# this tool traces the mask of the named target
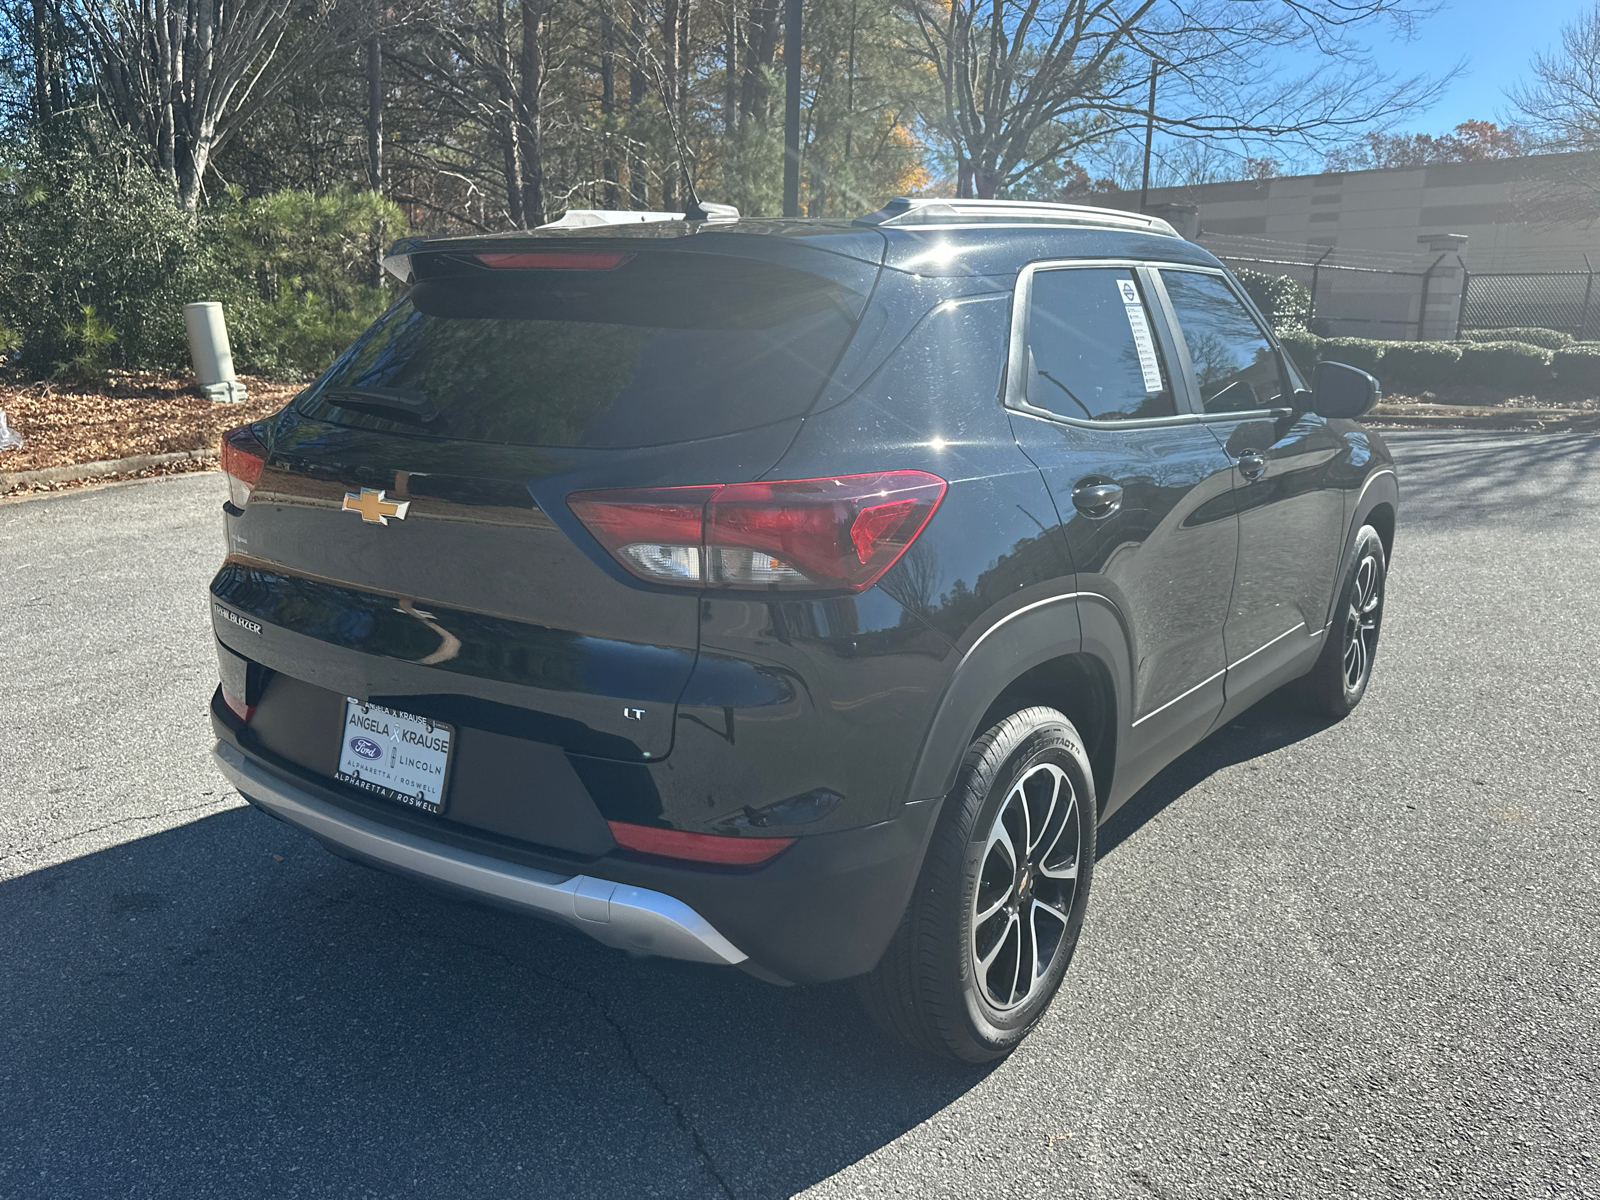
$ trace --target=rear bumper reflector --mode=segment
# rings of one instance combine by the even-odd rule
[[[498,906],[561,922],[607,945],[632,952],[723,965],[741,964],[747,957],[687,904],[663,893],[584,875],[563,876],[439,843],[347,812],[272,774],[226,742],[218,742],[213,756],[227,780],[253,803],[316,837],[332,850],[399,874],[414,877]]]
[[[607,821],[610,831],[619,846],[636,852],[698,862],[731,865],[753,865],[770,859],[789,846],[795,839],[784,837],[750,837],[706,834],[612,821]]]

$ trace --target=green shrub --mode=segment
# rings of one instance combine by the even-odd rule
[[[1509,389],[1515,393],[1531,393],[1551,380],[1552,351],[1524,343],[1507,341],[1464,345],[1460,364],[1460,378],[1465,382]]]
[[[1308,288],[1290,276],[1270,274],[1246,268],[1235,269],[1235,275],[1274,329],[1280,333],[1307,331],[1311,296]]]
[[[300,377],[319,371],[384,310],[397,293],[385,289],[378,261],[382,249],[410,231],[400,207],[378,194],[343,188],[321,195],[290,189],[246,200],[231,196],[216,214],[230,261],[254,290],[258,302],[250,326],[242,330],[240,357],[255,369],[268,373]]]
[[[1381,378],[1379,366],[1385,351],[1390,343],[1368,339],[1342,337],[1317,339],[1317,356],[1319,361],[1334,361],[1359,368]]]
[[[1313,374],[1317,358],[1318,338],[1306,331],[1280,331],[1278,335],[1281,344],[1303,376],[1309,380]]]
[[[1600,345],[1589,343],[1577,343],[1567,348],[1555,351],[1552,358],[1552,366],[1557,380],[1562,384],[1580,388],[1600,390]]]
[[[1397,342],[1388,344],[1381,357],[1384,389],[1408,392],[1435,391],[1456,380],[1462,356],[1462,347],[1446,342]]]
[[[1479,343],[1517,342],[1540,347],[1550,350],[1559,350],[1571,345],[1575,339],[1564,332],[1544,328],[1526,327],[1515,327],[1493,330],[1466,330],[1461,333],[1462,340]]]
[[[234,301],[239,285],[206,238],[203,222],[176,209],[170,181],[145,163],[142,148],[106,138],[93,147],[82,140],[44,147],[36,143],[20,148],[15,169],[0,178],[0,322],[16,332],[22,368],[35,376],[100,370],[106,367],[181,367],[188,359],[182,304],[203,299]]]
[[[241,370],[300,377],[323,367],[385,308],[395,293],[380,285],[378,251],[408,230],[399,207],[377,195],[341,189],[323,196],[289,190],[245,201],[233,193],[198,215],[177,210],[170,179],[148,165],[145,147],[91,129],[92,136],[70,142],[25,145],[16,152],[13,169],[0,172],[0,355],[15,350],[21,367],[31,375],[94,375],[109,367],[178,369],[189,364],[182,305],[203,299],[223,302],[236,364]]]
[[[70,382],[87,382],[104,378],[107,367],[110,349],[118,340],[116,331],[98,316],[93,304],[82,304],[79,319],[68,322],[63,331],[71,353],[69,357],[55,364],[54,376]]]

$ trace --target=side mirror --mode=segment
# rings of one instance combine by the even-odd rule
[[[1356,419],[1369,412],[1381,397],[1380,382],[1372,375],[1358,368],[1341,363],[1325,361],[1317,364],[1311,398],[1311,409],[1318,415],[1332,419]]]

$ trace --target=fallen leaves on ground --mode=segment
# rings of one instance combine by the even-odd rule
[[[9,425],[25,437],[22,448],[0,451],[0,474],[152,454],[217,447],[222,431],[278,412],[305,384],[244,377],[249,397],[241,403],[217,403],[195,393],[193,378],[152,372],[115,372],[104,385],[12,384],[0,380],[0,407]],[[212,464],[194,464],[204,470]]]

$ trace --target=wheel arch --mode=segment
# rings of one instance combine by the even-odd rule
[[[1110,599],[1081,592],[1010,615],[981,635],[957,666],[926,736],[907,798],[915,800],[943,798],[954,785],[968,746],[977,734],[1015,709],[1038,703],[1061,710],[1078,729],[1093,769],[1097,802],[1103,809],[1110,795],[1118,754],[1128,722],[1131,654],[1126,624]]]
[[[1335,580],[1333,593],[1329,598],[1324,629],[1330,621],[1354,552],[1357,535],[1364,525],[1373,525],[1383,543],[1386,561],[1391,561],[1399,501],[1398,479],[1393,467],[1386,465],[1369,474],[1351,507],[1345,542]]]
[[[1395,507],[1386,500],[1379,500],[1365,514],[1361,524],[1368,524],[1375,528],[1383,542],[1386,560],[1392,559],[1396,519]]]

